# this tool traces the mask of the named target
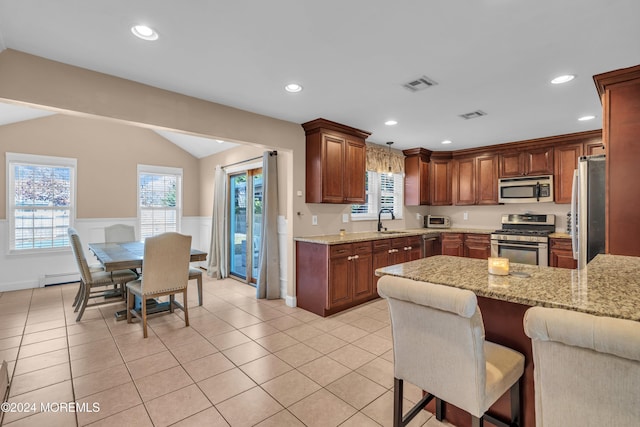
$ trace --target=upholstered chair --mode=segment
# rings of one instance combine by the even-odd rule
[[[439,420],[443,419],[442,401],[447,402],[471,414],[473,426],[482,426],[485,419],[495,425],[514,426],[520,422],[520,403],[519,380],[524,370],[524,356],[518,352],[503,346],[485,340],[483,320],[474,292],[456,288],[386,275],[379,279],[377,287],[379,295],[387,299],[390,313],[393,342],[394,364],[394,427],[405,426],[432,398],[436,398],[436,415]],[[404,379],[428,392],[404,417],[402,405]],[[512,419],[508,422],[499,420],[485,412],[507,391],[510,391]]]
[[[115,224],[105,228],[105,242],[110,243],[116,243],[131,242],[136,240],[135,233],[135,229],[132,225],[119,224]]]
[[[536,427],[578,427],[599,426],[634,427],[640,425],[640,322],[592,315],[568,310],[537,307],[533,307],[526,311],[524,319],[525,333],[532,339],[534,370]]]
[[[74,312],[79,312],[75,321],[80,321],[86,308],[108,303],[119,302],[124,296],[124,284],[134,279],[138,276],[133,272],[129,270],[120,270],[108,272],[104,271],[95,271],[90,268],[87,262],[79,235],[74,228],[69,228],[68,233],[71,245],[81,277],[79,289],[75,299],[75,308]],[[94,299],[93,303],[89,304],[89,299]],[[109,286],[114,289],[103,289]],[[115,297],[121,297],[116,300]]]
[[[199,306],[202,306],[203,302],[203,293],[202,289],[203,285],[203,271],[198,268],[190,268],[189,273],[188,280],[196,280],[197,282],[198,298]]]
[[[133,315],[141,319],[143,326],[143,336],[147,339],[147,317],[146,302],[147,298],[155,298],[169,295],[169,312],[173,312],[175,306],[183,310],[186,326],[189,326],[188,311],[187,288],[189,276],[190,251],[191,247],[191,236],[187,236],[174,232],[170,232],[145,239],[143,262],[143,274],[140,279],[127,283],[127,322],[131,323]],[[134,308],[135,296],[141,298],[141,309],[139,314]],[[175,294],[183,293],[183,305],[175,300]]]

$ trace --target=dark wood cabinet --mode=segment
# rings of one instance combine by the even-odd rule
[[[593,76],[603,103],[603,140],[606,152],[606,253],[631,256],[640,256],[640,221],[640,170],[639,166],[640,156],[640,65]]]
[[[553,146],[542,146],[544,147],[531,148],[515,151],[502,153],[499,157],[499,176],[502,178],[524,176],[548,175],[553,174]]]
[[[585,148],[584,155],[590,156],[591,155],[598,155],[605,154],[605,148],[603,143],[602,142],[601,137],[600,139],[592,142],[589,142],[585,143]]]
[[[476,165],[475,158],[454,159],[454,191],[455,205],[474,205],[476,202],[476,192],[475,188],[476,174]]]
[[[435,236],[426,237],[423,241],[423,246],[424,244],[423,253],[425,258],[441,254],[441,239],[439,235]]]
[[[584,145],[581,143],[575,143],[556,147],[554,155],[554,199],[556,203],[571,203],[573,178],[575,169],[577,168],[578,158],[583,155]]]
[[[464,234],[460,233],[443,233],[441,240],[441,254],[444,255],[457,256],[464,257]]]
[[[571,239],[561,238],[549,238],[549,245],[550,249],[549,264],[550,267],[555,267],[573,269],[577,269],[577,262],[573,257],[572,244]]]
[[[465,234],[464,241],[464,256],[466,257],[480,259],[486,259],[491,256],[490,235],[486,234]]]
[[[430,151],[422,148],[406,150],[402,151],[405,156],[405,174],[404,191],[405,205],[410,206],[426,205],[429,204],[429,163]]]
[[[498,166],[497,155],[493,154],[486,154],[478,156],[466,158],[459,158],[454,160],[454,196],[456,205],[481,205],[498,204]]]
[[[364,203],[365,199],[366,149],[365,140],[370,133],[322,119],[318,119],[303,124],[306,136],[306,203]]]
[[[432,153],[429,171],[429,187],[430,205],[435,206],[452,205],[452,166],[451,153],[444,154],[450,158],[436,158],[435,156],[440,153]]]

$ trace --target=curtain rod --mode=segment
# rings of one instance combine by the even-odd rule
[[[264,157],[262,156],[258,156],[256,157],[255,157],[240,161],[232,163],[227,165],[221,166],[222,169],[229,167],[248,162],[256,160],[261,159]],[[269,154],[271,156],[276,155],[277,157],[277,152],[275,149],[274,151],[270,151]]]

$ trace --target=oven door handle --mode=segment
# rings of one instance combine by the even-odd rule
[[[546,243],[534,242],[530,244],[522,244],[508,243],[498,242],[497,245],[500,246],[516,247],[527,248],[537,248],[537,249],[546,247],[547,245]]]

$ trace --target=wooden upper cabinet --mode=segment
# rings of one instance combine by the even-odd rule
[[[448,205],[452,205],[452,160],[449,158],[442,159],[434,158],[432,154],[430,163],[429,178],[429,189],[430,205],[435,206]]]
[[[497,184],[498,176],[498,162],[496,154],[487,154],[474,157],[455,159],[454,176],[454,196],[456,205],[498,204],[498,188]]]
[[[600,139],[599,141],[597,141],[589,142],[585,143],[585,150],[584,155],[590,156],[591,155],[598,155],[605,154],[605,149],[604,145]]]
[[[475,157],[459,159],[454,160],[454,191],[455,205],[474,205],[476,202],[476,193],[475,189],[476,179],[476,164]]]
[[[365,189],[366,159],[366,146],[363,141],[350,139],[346,139],[345,152],[344,188],[344,200],[350,203],[365,203]]]
[[[417,149],[404,150],[403,153],[405,156],[405,175],[404,190],[405,206],[411,206],[425,205],[429,204],[429,159],[431,152],[423,148],[415,148]]]
[[[553,146],[531,148],[510,152],[506,152],[500,155],[499,175],[501,178],[525,176],[548,175],[553,174]]]
[[[318,119],[303,124],[306,136],[306,203],[339,203],[344,204],[365,202],[366,147],[365,140],[370,133],[323,119]]]
[[[476,157],[476,201],[478,205],[489,205],[498,204],[498,156],[495,154],[489,154]]]
[[[554,172],[554,198],[556,203],[571,203],[572,189],[574,171],[577,168],[578,158],[583,155],[584,147],[582,143],[575,143],[555,147]]]

